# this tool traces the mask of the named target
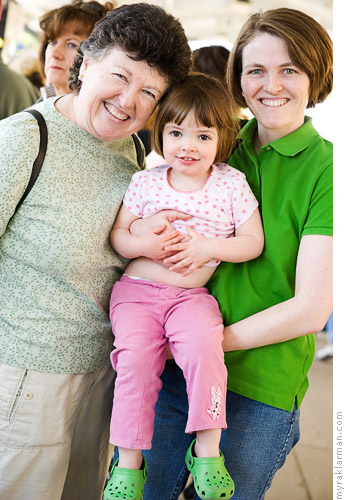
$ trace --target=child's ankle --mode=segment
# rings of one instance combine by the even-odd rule
[[[194,448],[194,455],[199,458],[216,457],[220,457],[219,450],[219,444],[221,432],[219,429],[213,429],[211,430],[198,431]]]
[[[215,447],[205,446],[199,445],[197,441],[194,447],[194,455],[199,458],[204,458],[219,457],[220,455],[219,451],[219,447]]]
[[[143,458],[141,450],[123,448],[119,448],[119,458],[118,467],[121,468],[134,469],[139,470],[141,467],[143,462]]]

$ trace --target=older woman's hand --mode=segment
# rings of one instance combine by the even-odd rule
[[[176,231],[170,223],[179,219],[183,220],[187,220],[191,218],[191,215],[175,210],[163,210],[152,216],[144,219],[137,219],[131,224],[130,229],[131,234],[138,236],[142,235],[144,232],[150,228],[163,227],[163,232],[172,231]]]

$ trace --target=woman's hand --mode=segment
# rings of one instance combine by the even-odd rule
[[[165,231],[166,232],[170,230],[175,231],[171,223],[176,220],[187,220],[191,218],[191,215],[186,214],[182,212],[175,210],[163,210],[151,216],[144,219],[137,219],[131,224],[130,229],[131,234],[138,236],[144,233],[147,229],[155,227],[159,231]]]

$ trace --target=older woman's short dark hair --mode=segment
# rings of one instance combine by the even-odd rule
[[[267,33],[280,38],[286,43],[288,52],[292,62],[308,75],[310,83],[308,108],[313,107],[319,102],[323,102],[332,90],[333,82],[333,51],[332,42],[327,32],[318,22],[308,15],[298,10],[286,8],[279,8],[261,13],[253,14],[243,26],[232,48],[227,71],[227,79],[237,104],[242,107],[247,106],[242,93],[241,83],[242,65],[242,53],[244,48],[251,40],[255,36],[260,33]]]
[[[180,125],[189,113],[193,112],[197,123],[209,128],[216,128],[218,135],[218,148],[215,162],[223,161],[227,161],[230,156],[238,130],[237,122],[232,111],[232,98],[225,84],[221,81],[208,75],[195,72],[191,72],[183,83],[172,90],[163,101],[159,105],[151,136],[152,146],[159,155],[163,156],[163,132],[164,128],[167,123],[173,123]]]
[[[151,66],[157,69],[161,76],[166,79],[169,87],[177,84],[184,80],[187,75],[191,62],[191,53],[185,33],[179,21],[158,6],[145,3],[137,3],[129,5],[123,5],[108,13],[105,18],[98,22],[89,38],[82,43],[73,65],[70,69],[71,77],[69,81],[69,87],[75,93],[79,93],[81,82],[78,77],[84,54],[92,61],[98,61],[113,48],[119,48],[134,60],[145,61]]]
[[[45,54],[49,42],[56,39],[63,31],[67,26],[72,28],[76,34],[82,34],[86,37],[90,35],[95,24],[110,10],[114,9],[116,5],[115,2],[107,2],[103,5],[95,0],[87,1],[74,0],[73,2],[47,12],[40,19],[40,27],[43,31],[39,51],[39,57],[41,73],[45,77],[44,65],[45,67]]]

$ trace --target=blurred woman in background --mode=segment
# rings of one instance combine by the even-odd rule
[[[84,2],[79,0],[75,0],[71,3],[50,11],[43,15],[40,19],[40,26],[43,31],[42,41],[39,50],[39,58],[42,74],[45,78],[47,83],[41,90],[43,100],[44,98],[69,93],[68,82],[70,75],[68,71],[73,62],[75,56],[80,45],[90,34],[96,22],[103,18],[108,11],[113,9],[117,6],[112,2],[107,2],[103,5],[96,1]]]

